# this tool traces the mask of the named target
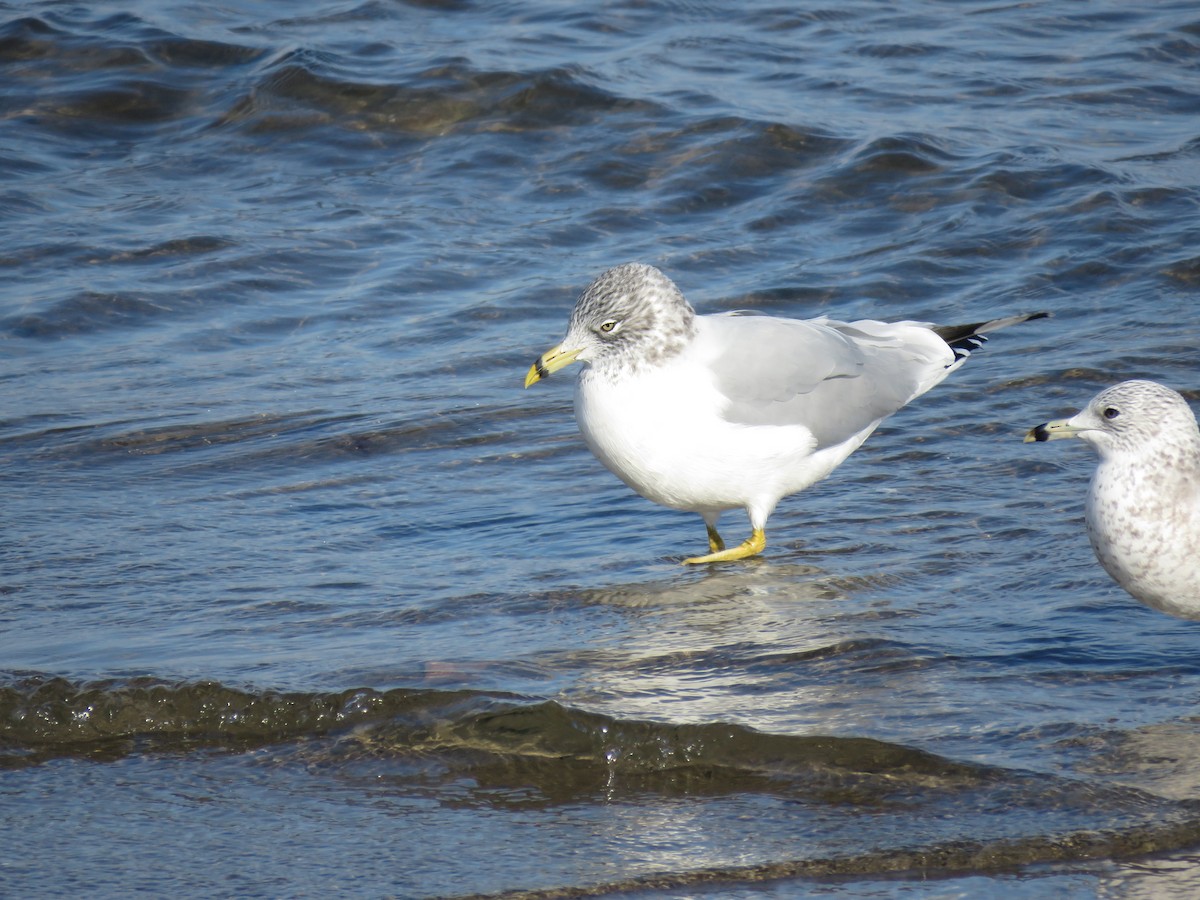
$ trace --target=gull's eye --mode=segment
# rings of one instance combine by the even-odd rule
[[[1104,409],[1103,416],[1107,419],[1111,420],[1117,418],[1120,414],[1120,410],[1111,406]]]
[[[607,334],[614,332],[620,324],[618,320],[612,319],[604,321],[599,327],[599,331],[602,333]]]

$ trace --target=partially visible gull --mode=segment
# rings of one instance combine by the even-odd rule
[[[1156,609],[1185,618],[1200,618],[1200,433],[1195,415],[1180,393],[1152,381],[1132,380],[1108,388],[1096,395],[1084,409],[1071,418],[1047,422],[1028,431],[1025,442],[1077,437],[1094,446],[1100,458],[1089,487],[1085,508],[1088,534],[1097,559],[1112,578],[1133,597]]]
[[[602,463],[637,493],[663,506],[700,513],[707,527],[709,554],[685,559],[684,563],[714,563],[751,557],[766,548],[765,523],[779,500],[824,478],[862,444],[881,421],[948,377],[984,339],[983,334],[1046,314],[1019,315],[971,325],[944,327],[915,322],[801,320],[740,313],[697,315],[673,282],[653,266],[632,263],[607,270],[584,291],[573,308],[565,339],[534,362],[525,380],[526,388],[576,360],[584,364],[575,392],[575,417],[586,443]],[[745,507],[753,530],[745,542],[727,549],[716,527],[722,511]]]

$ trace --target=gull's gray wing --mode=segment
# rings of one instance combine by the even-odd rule
[[[818,449],[841,443],[886,417],[942,379],[955,358],[947,344],[919,323],[856,322],[851,324],[822,320],[798,320],[761,316],[721,315],[700,317],[701,334],[718,389],[728,400],[724,415],[728,421],[750,425],[803,425],[813,433]]]

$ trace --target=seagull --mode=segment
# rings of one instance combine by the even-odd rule
[[[1077,437],[1091,445],[1100,455],[1085,502],[1087,532],[1097,559],[1112,578],[1133,597],[1155,609],[1186,618],[1200,618],[1200,433],[1195,416],[1182,394],[1152,381],[1131,379],[1101,391],[1077,415],[1036,426],[1025,437],[1026,443]]]
[[[538,358],[525,377],[526,388],[576,361],[583,364],[574,399],[576,421],[588,447],[609,470],[640,495],[666,507],[700,513],[706,525],[709,553],[685,559],[684,564],[718,563],[753,557],[766,549],[765,525],[779,500],[825,478],[855,450],[883,420],[945,379],[985,340],[984,333],[1047,315],[1043,313],[1018,315],[970,325],[942,327],[916,322],[802,320],[738,312],[698,316],[675,284],[655,266],[628,262],[605,271],[581,294],[571,314],[564,340]],[[752,527],[749,539],[728,549],[716,528],[723,511],[744,507]]]

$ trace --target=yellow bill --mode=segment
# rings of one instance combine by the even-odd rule
[[[561,344],[543,353],[531,367],[526,376],[524,384],[525,389],[575,361],[583,349],[564,350]]]
[[[1073,425],[1070,419],[1051,420],[1028,430],[1023,442],[1040,442],[1075,437],[1082,431],[1086,430]]]

